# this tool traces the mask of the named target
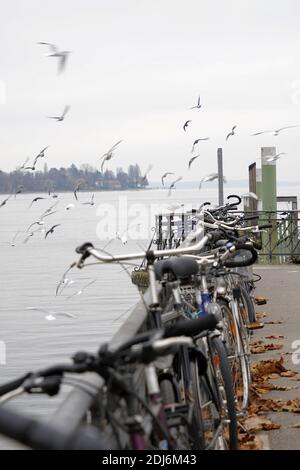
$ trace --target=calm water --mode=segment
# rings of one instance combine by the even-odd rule
[[[208,188],[200,193],[196,190],[176,190],[169,199],[165,191],[159,190],[95,193],[95,206],[81,205],[92,196],[88,193],[79,193],[79,202],[75,201],[73,194],[67,193],[60,194],[58,199],[37,200],[29,209],[30,202],[38,195],[22,194],[8,201],[7,205],[0,209],[0,243],[1,261],[0,284],[1,293],[0,314],[0,340],[6,343],[6,365],[0,363],[0,383],[27,372],[58,362],[67,360],[75,351],[85,349],[95,351],[100,344],[110,339],[127,317],[126,311],[138,301],[139,296],[127,274],[117,265],[95,266],[81,270],[73,269],[67,277],[75,282],[55,297],[56,285],[67,267],[78,258],[74,251],[76,246],[88,240],[102,248],[112,236],[108,235],[106,240],[99,240],[99,233],[104,233],[103,211],[107,211],[106,218],[110,223],[113,237],[116,231],[122,232],[127,223],[138,231],[142,229],[139,241],[129,240],[125,246],[118,240],[113,240],[107,249],[114,253],[136,251],[146,246],[152,235],[153,215],[161,204],[185,203],[186,208],[195,207],[206,200],[216,201],[216,188]],[[14,400],[14,405],[23,411],[41,416],[49,415],[58,404],[59,399],[36,396],[25,396]],[[57,212],[44,220],[47,228],[55,224],[62,224],[45,240],[43,233],[37,233],[25,243],[26,229],[51,205],[58,201]],[[53,321],[46,321],[44,312],[30,311],[28,307],[46,308],[55,313],[60,311],[76,314],[76,319],[59,316]],[[289,187],[287,191],[281,190],[280,195],[297,194],[296,189]],[[2,439],[0,443],[1,448],[16,446]],[[92,280],[96,280],[79,295],[75,294]],[[16,246],[11,246],[10,242],[17,231]],[[227,193],[246,191],[242,190],[226,188]],[[68,204],[75,204],[69,211],[64,210]],[[0,196],[0,202],[6,197]]]

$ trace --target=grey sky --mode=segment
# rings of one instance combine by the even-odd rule
[[[216,169],[216,148],[223,145],[226,176],[233,179],[247,178],[247,164],[259,157],[260,145],[277,145],[278,152],[288,152],[278,163],[281,180],[297,180],[300,168],[298,153],[300,142],[300,128],[292,129],[277,137],[249,137],[252,132],[300,123],[300,2],[296,0],[209,0],[95,0],[7,1],[1,0],[0,79],[6,83],[8,101],[0,106],[0,169],[11,170],[28,156],[34,157],[43,146],[51,145],[47,158],[48,166],[65,166],[71,163],[96,165],[98,157],[119,139],[124,139],[110,165],[111,169],[139,161],[142,171],[151,163],[155,165],[149,179],[156,180],[168,169],[187,179],[196,179]],[[63,49],[72,51],[65,73],[57,75],[57,59],[43,57],[48,49],[37,45],[37,41],[53,42]],[[189,173],[187,166],[194,138],[210,136],[211,140],[198,145],[201,155]],[[51,115],[59,115],[68,103],[71,108],[64,123],[57,123],[45,117]],[[187,110],[197,102],[198,93],[202,96],[203,106],[201,110]],[[225,143],[225,137],[235,123],[238,134]],[[185,134],[181,128],[187,118],[193,120]]]

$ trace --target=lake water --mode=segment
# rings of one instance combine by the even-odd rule
[[[153,233],[151,229],[154,224],[153,215],[159,208],[178,203],[184,203],[187,209],[194,207],[207,200],[216,202],[217,192],[215,187],[208,187],[203,190],[175,190],[168,199],[166,190],[155,190],[95,193],[95,206],[81,204],[90,200],[91,193],[79,192],[78,203],[72,193],[63,193],[56,199],[49,198],[35,202],[29,209],[32,199],[39,195],[21,194],[11,199],[0,210],[0,249],[1,257],[0,286],[0,341],[6,344],[6,364],[0,359],[0,384],[20,375],[68,359],[75,351],[85,349],[93,352],[104,342],[109,340],[120,327],[128,314],[128,309],[138,301],[139,296],[128,275],[117,265],[95,266],[81,270],[73,268],[67,277],[74,282],[59,295],[55,295],[56,286],[66,268],[78,258],[74,249],[83,242],[90,241],[102,248],[110,239],[115,237],[115,231],[121,233],[128,224],[133,236],[139,236],[139,240],[129,240],[125,246],[120,240],[113,239],[106,249],[114,253],[137,251],[146,246]],[[36,395],[30,396],[18,397],[13,403],[16,408],[33,415],[46,416],[54,410],[61,398],[48,398]],[[56,213],[44,219],[47,230],[54,224],[61,224],[45,239],[43,232],[36,232],[25,244],[26,231],[30,224],[38,220],[41,214],[57,201]],[[58,315],[54,321],[47,320],[42,312],[28,309],[29,307],[46,308],[52,315],[59,311],[74,314],[76,319]],[[297,188],[281,188],[280,195],[298,195]],[[0,448],[17,448],[17,446],[0,437]],[[244,192],[245,188],[226,188],[226,194]],[[19,230],[14,247],[9,244]],[[75,204],[68,210],[64,209],[70,204]],[[1,195],[0,203],[6,197]],[[83,289],[82,295],[76,294]]]

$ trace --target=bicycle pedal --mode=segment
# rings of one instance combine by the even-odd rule
[[[262,322],[252,322],[248,324],[247,325],[247,329],[251,331],[260,329],[264,328],[265,324]]]

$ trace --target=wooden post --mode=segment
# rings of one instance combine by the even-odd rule
[[[223,165],[223,153],[222,148],[218,148],[217,154],[218,166],[218,188],[219,200],[219,204],[220,206],[224,205],[224,184]]]

